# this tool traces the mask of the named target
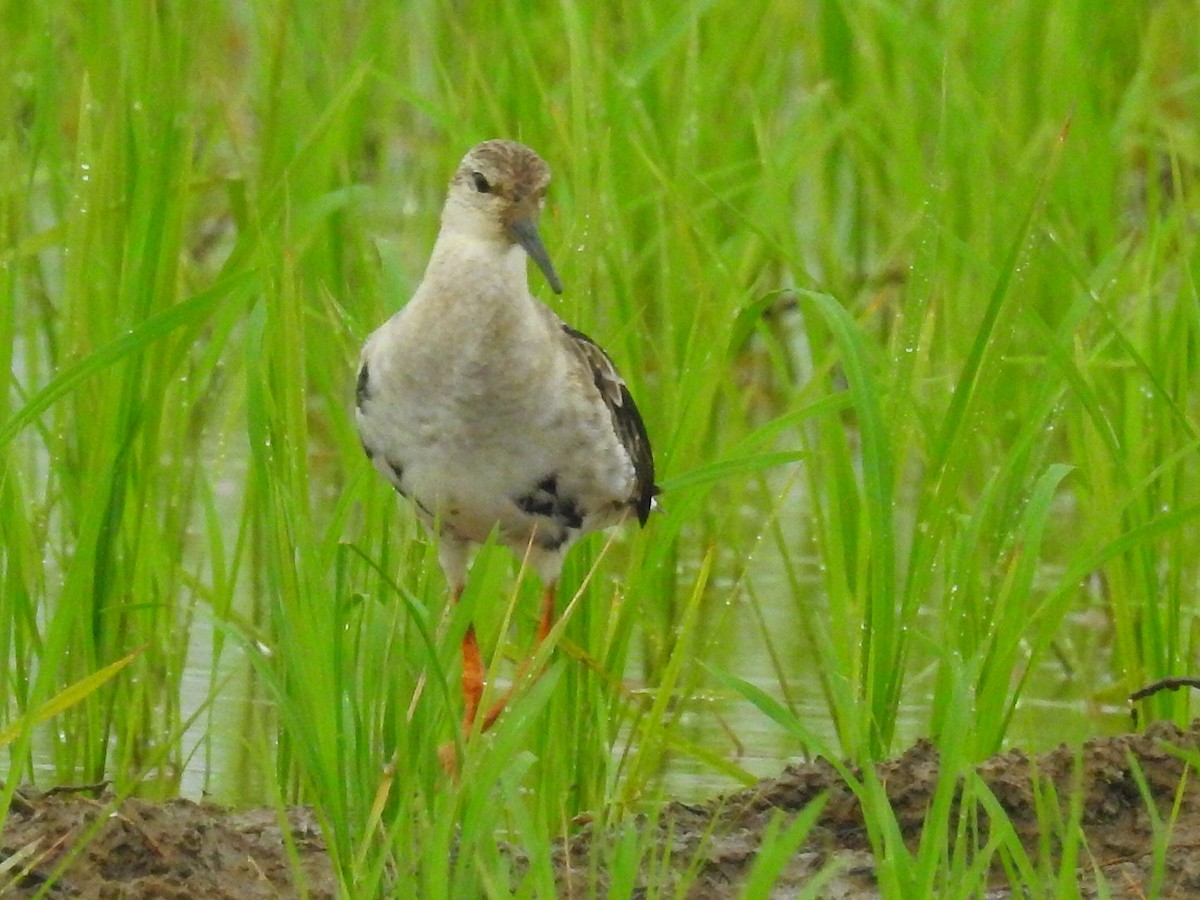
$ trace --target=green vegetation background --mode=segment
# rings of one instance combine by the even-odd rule
[[[1200,499],[1196,176],[1200,162],[1200,13],[1193,2],[838,2],[552,3],[8,2],[0,5],[0,367],[0,639],[7,771],[0,811],[18,783],[114,779],[118,790],[171,795],[188,767],[224,796],[314,802],[348,891],[417,883],[428,897],[553,893],[549,864],[514,872],[500,842],[544,846],[585,809],[610,822],[653,807],[668,753],[734,781],[750,779],[731,748],[692,741],[683,723],[718,695],[762,712],[792,749],[864,761],[896,752],[899,710],[940,743],[951,773],[1002,747],[1033,672],[1046,665],[1097,709],[1195,664]],[[535,146],[556,173],[543,231],[568,291],[555,308],[609,349],[638,397],[655,445],[667,512],[643,532],[594,539],[572,556],[548,677],[530,686],[493,734],[466,747],[457,784],[443,779],[435,749],[455,733],[457,640],[471,617],[498,662],[528,644],[535,606],[510,554],[482,553],[461,609],[443,623],[444,589],[429,542],[364,460],[350,418],[357,347],[419,281],[449,174],[468,146],[498,135]],[[955,856],[934,843],[882,882],[892,897],[931,883],[971,892],[995,843]],[[664,850],[628,831],[595,861],[621,886]],[[1188,698],[1171,693],[1144,704],[1145,717],[1186,719]],[[774,678],[743,681],[748,653]],[[816,685],[802,704],[795,682]]]

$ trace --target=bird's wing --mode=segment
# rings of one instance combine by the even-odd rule
[[[594,383],[611,415],[614,431],[633,464],[635,475],[635,493],[632,500],[640,522],[645,525],[654,497],[659,491],[654,481],[654,463],[650,443],[643,421],[625,382],[604,350],[587,336],[563,323],[562,328],[574,349],[590,369]]]

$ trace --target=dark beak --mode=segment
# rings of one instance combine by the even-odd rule
[[[523,217],[514,220],[509,227],[510,232],[527,253],[541,269],[553,291],[557,294],[562,294],[562,285],[542,242],[534,216]]]

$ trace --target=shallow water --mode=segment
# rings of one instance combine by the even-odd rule
[[[179,784],[183,797],[205,797],[232,804],[270,802],[266,776],[273,764],[266,749],[273,716],[272,704],[255,684],[244,648],[229,640],[220,664],[219,678],[229,678],[215,703],[189,727],[184,739],[185,764]],[[1037,752],[1065,743],[1076,744],[1090,737],[1130,730],[1129,708],[1124,705],[1097,706],[1091,689],[1065,674],[1061,663],[1048,656],[1030,679],[1011,726],[1006,744]],[[680,724],[681,736],[760,778],[777,775],[788,762],[803,759],[803,750],[796,740],[741,697],[713,690],[690,696]],[[823,698],[818,673],[789,653],[788,692],[795,710],[812,734],[827,746],[837,747],[837,737]],[[748,565],[767,630],[774,635],[799,633],[800,624],[786,586],[771,578],[779,563],[766,551]],[[740,629],[714,663],[777,698],[782,692],[756,629]],[[691,757],[678,752],[668,755],[663,780],[667,795],[682,800],[701,800],[740,784]],[[187,719],[212,693],[209,658],[212,636],[212,625],[198,616],[191,632],[191,645],[182,685],[182,715]],[[912,675],[905,686],[906,701],[899,710],[894,748],[897,754],[928,732],[930,696],[924,679]],[[1067,620],[1063,636],[1069,640],[1096,626],[1084,616]],[[630,682],[635,681],[640,662],[633,653],[629,661]],[[814,581],[811,602],[821,603],[820,586]]]
[[[262,685],[257,684],[245,649],[237,640],[227,639],[213,673],[214,624],[200,604],[191,618],[188,653],[180,687],[180,719],[190,722],[182,738],[182,770],[162,775],[167,784],[177,781],[182,796],[241,805],[269,802],[273,755],[274,707]],[[798,635],[802,626],[774,544],[761,540],[735,581],[712,584],[704,621],[737,625],[720,628],[721,640],[701,650],[705,660],[782,700],[782,692],[762,635]],[[1089,737],[1130,730],[1129,708],[1122,703],[1100,705],[1094,699],[1103,687],[1086,683],[1087,676],[1071,676],[1056,657],[1049,653],[1031,676],[1009,731],[1007,745],[1040,752],[1062,743],[1076,744]],[[710,687],[689,695],[679,725],[681,738],[729,761],[756,778],[777,775],[787,762],[802,759],[803,749],[793,737],[742,698]],[[823,697],[819,674],[798,648],[777,646],[788,681],[787,692],[794,710],[813,736],[827,746],[837,747],[837,737]],[[668,754],[663,779],[668,796],[697,801],[740,785],[730,777],[681,752]],[[919,659],[905,684],[893,748],[897,753],[929,732],[931,690]],[[1077,614],[1064,621],[1062,639],[1080,647],[1105,647],[1103,616]],[[824,601],[816,560],[799,563],[811,594],[799,600],[820,607]],[[43,741],[35,743],[34,761],[42,782],[54,782],[52,749]],[[636,683],[641,667],[635,651],[631,653],[628,672],[630,684]],[[746,608],[751,593],[760,613],[751,616]],[[1091,665],[1092,671],[1106,671],[1102,660]]]

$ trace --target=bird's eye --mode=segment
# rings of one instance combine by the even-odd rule
[[[481,193],[491,193],[491,185],[483,174],[479,172],[474,172],[472,175],[473,183],[476,190]]]

